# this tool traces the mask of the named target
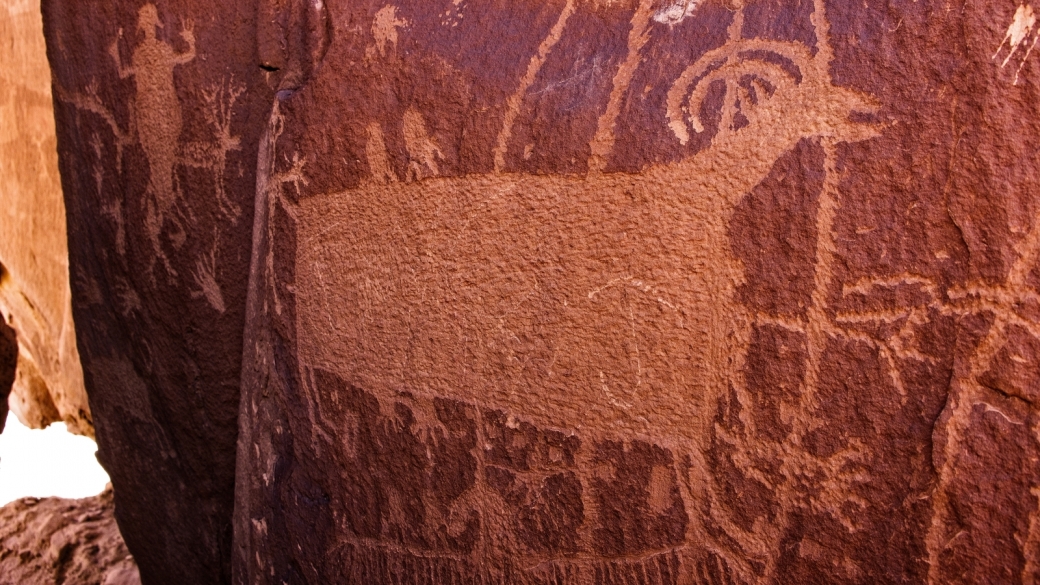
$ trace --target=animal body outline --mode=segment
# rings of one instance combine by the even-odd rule
[[[174,80],[174,68],[191,62],[196,56],[194,25],[190,20],[184,22],[180,35],[188,45],[188,52],[177,53],[172,46],[156,37],[156,31],[165,26],[160,20],[155,5],[148,3],[138,11],[138,29],[145,37],[134,47],[129,67],[125,68],[118,48],[124,32],[119,28],[117,40],[110,45],[109,53],[115,62],[119,79],[134,78],[136,92],[134,113],[139,142],[148,160],[149,180],[146,192],[150,197],[146,205],[146,227],[155,255],[162,260],[166,269],[172,276],[177,276],[161,246],[160,235],[167,218],[173,220],[183,235],[185,228],[171,213],[179,197],[175,171],[183,126],[183,115]]]
[[[704,281],[715,288],[711,298],[728,298],[731,303],[712,318],[725,326],[712,332],[711,351],[717,363],[729,363],[714,375],[715,392],[729,384],[742,387],[741,369],[748,342],[748,330],[755,317],[732,303],[736,284],[743,278],[743,268],[728,250],[726,229],[733,209],[767,175],[780,157],[805,138],[817,141],[825,152],[824,168],[828,176],[821,199],[821,216],[833,212],[837,203],[836,144],[870,139],[880,134],[879,124],[850,121],[850,114],[876,114],[879,105],[873,98],[857,91],[832,85],[828,68],[833,57],[828,43],[829,31],[822,0],[815,1],[812,19],[817,33],[816,53],[802,43],[741,38],[743,7],[737,6],[727,42],[690,65],[670,88],[664,120],[682,145],[695,133],[705,132],[700,110],[707,88],[717,80],[727,85],[720,124],[707,148],[681,161],[649,166],[634,174],[604,172],[604,160],[591,160],[587,175],[554,177],[555,181],[569,182],[573,189],[593,191],[612,188],[635,181],[676,186],[677,191],[699,180],[691,191],[714,194],[703,207],[718,221],[707,221],[712,248],[721,254],[714,265],[721,273]],[[620,102],[640,61],[639,51],[646,40],[653,2],[643,0],[633,18],[627,59],[620,65],[610,100],[593,141],[593,158],[609,155]],[[506,170],[504,160],[513,123],[525,93],[575,11],[575,1],[567,0],[557,22],[539,48],[515,94],[507,100],[507,110],[495,153],[495,171],[487,177],[522,178],[530,185],[545,178]],[[410,184],[399,182],[393,172],[387,172],[385,145],[378,122],[371,122],[368,159],[373,162],[373,180],[344,194],[363,189],[392,191],[430,189],[441,183],[447,190],[463,188],[475,178],[431,177]],[[271,172],[268,218],[279,205],[299,222],[300,207],[280,196],[280,189],[286,182],[279,173]],[[734,552],[724,555],[731,567],[746,578],[768,579],[776,565],[768,563],[764,571],[757,570]],[[720,161],[736,159],[753,152],[750,163],[732,176],[720,177],[711,174]],[[825,293],[831,283],[828,275],[818,276],[811,320],[824,318]],[[833,461],[818,463],[849,475],[845,467],[862,457],[854,445],[850,454],[843,453]],[[763,559],[778,557],[754,546],[755,535],[734,534],[734,540],[747,545],[742,552]],[[686,499],[709,498],[710,485],[694,485],[687,470]],[[611,280],[606,286],[631,286],[650,292],[654,285],[632,277]],[[266,272],[276,308],[280,303],[273,277],[273,251],[267,250]],[[783,526],[767,528],[766,541],[777,547]],[[830,331],[816,325],[813,342],[818,347]],[[692,531],[705,535],[693,517],[698,514],[688,505]],[[319,404],[314,423],[324,437],[330,435],[322,429]],[[301,166],[293,165],[294,184],[299,188]],[[782,64],[761,58],[760,53],[778,55]],[[802,406],[811,410],[813,401],[811,390]],[[277,112],[273,118],[276,129],[285,122]],[[811,368],[818,373],[820,349]],[[737,113],[743,116],[745,123],[736,127]],[[393,399],[381,408],[391,413]],[[830,238],[830,223],[826,223],[827,234],[820,241]],[[855,481],[856,477],[846,477],[837,483]],[[694,463],[703,470],[703,460]],[[825,506],[829,502],[806,504]]]

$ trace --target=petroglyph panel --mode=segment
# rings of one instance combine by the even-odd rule
[[[248,583],[1036,583],[1040,564],[1036,354],[1040,340],[1040,241],[1037,22],[1031,4],[1008,1],[863,3],[694,0],[304,0],[215,7],[180,1],[91,6],[49,2],[45,7],[70,218],[75,309],[99,328],[82,339],[89,383],[98,387],[96,415],[111,421],[101,452],[127,493],[128,526],[178,526],[169,542],[137,556],[145,578]],[[224,528],[234,499],[234,542],[211,538]],[[209,506],[175,507],[184,488]],[[230,497],[230,445],[237,445],[235,497]],[[259,24],[229,34],[229,21]]]
[[[262,127],[268,113],[277,79],[256,67],[257,7],[250,3],[123,0],[103,3],[41,2],[50,71],[39,69],[53,86],[60,173],[68,217],[69,269],[77,331],[69,337],[78,341],[93,413],[98,423],[99,458],[112,478],[121,529],[147,583],[212,583],[229,581],[236,425],[257,152]]]
[[[926,2],[879,12],[823,2],[458,2],[401,2],[328,3],[332,42],[313,81],[276,103],[261,169],[251,369],[247,369],[240,465],[257,471],[235,532],[250,552],[236,557],[242,582],[274,581],[295,571],[315,581],[543,583],[715,583],[1031,581],[1036,565],[1035,478],[1009,469],[1033,465],[1034,381],[1036,208],[1031,193],[1035,124],[1016,114],[1038,80],[1028,54],[1034,35],[1031,9],[972,10],[941,20]],[[1006,112],[1007,130],[979,122],[985,107]],[[983,504],[1003,481],[1016,484],[997,504]],[[301,537],[306,550],[284,552]]]

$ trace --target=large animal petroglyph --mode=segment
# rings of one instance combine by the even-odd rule
[[[644,422],[623,432],[646,436],[696,438],[704,399],[738,380],[749,320],[733,293],[744,278],[741,265],[729,250],[727,226],[735,204],[767,175],[777,159],[805,137],[831,144],[874,137],[877,127],[850,121],[850,113],[871,113],[876,107],[868,96],[832,85],[827,72],[828,50],[813,56],[803,44],[740,40],[738,22],[733,24],[730,42],[690,67],[672,88],[667,115],[679,141],[688,140],[688,126],[696,132],[703,87],[719,78],[728,84],[720,127],[706,150],[678,163],[651,166],[638,174],[604,173],[595,164],[586,176],[548,176],[499,172],[481,177],[437,177],[436,146],[408,135],[425,136],[420,112],[408,111],[404,119],[405,141],[412,156],[408,180],[397,182],[383,164],[373,164],[373,180],[361,189],[307,199],[295,211],[304,239],[299,247],[301,333],[320,332],[318,347],[302,343],[314,365],[352,363],[371,388],[422,387],[437,379],[444,387],[430,390],[475,400],[490,399],[558,426],[572,416],[601,417],[604,429],[631,419]],[[600,159],[609,153],[619,99],[632,75],[650,18],[652,2],[643,2],[636,14],[629,40],[631,52],[614,80],[615,88],[594,140],[593,157]],[[542,233],[529,244],[502,252],[481,245],[481,234],[505,226],[518,233]],[[567,386],[576,385],[612,392],[628,408],[608,404],[582,405],[580,413],[567,403]],[[626,333],[616,347],[591,347],[583,343],[583,332],[599,327]],[[686,387],[688,412],[659,408],[654,393]],[[394,340],[411,332],[439,340],[438,350],[413,352]],[[658,307],[661,319],[652,323],[631,321],[627,307],[634,303]],[[371,125],[368,161],[386,161],[381,129]],[[411,304],[440,304],[442,309],[413,321],[395,311]],[[484,394],[493,363],[512,373],[494,396]],[[364,269],[386,254],[399,259],[392,273],[379,278]],[[742,54],[769,51],[784,57],[794,70]],[[670,208],[658,203],[657,192],[682,193],[683,205]],[[397,217],[371,217],[372,201],[395,211]],[[629,271],[653,256],[656,275]],[[548,38],[531,62],[535,70],[553,43]],[[573,7],[569,2],[549,37],[556,36]],[[475,378],[450,373],[462,364]],[[736,128],[733,121],[739,111],[748,122]],[[571,282],[599,282],[586,290]],[[508,134],[510,106],[500,136]],[[543,340],[527,346],[521,336]],[[608,233],[625,234],[617,242]],[[434,241],[445,232],[453,238]],[[395,307],[392,315],[379,306]],[[526,330],[511,329],[522,321]],[[485,306],[482,297],[497,299]]]
[[[652,26],[670,26],[696,9],[692,2],[659,14],[650,0],[641,1],[630,22],[626,55],[613,76],[611,92],[590,144],[589,172],[578,176],[510,172],[507,163],[513,129],[524,99],[580,4],[567,0],[508,99],[493,153],[494,173],[478,176],[437,176],[440,149],[427,134],[422,110],[408,110],[402,124],[409,161],[407,177],[396,176],[387,151],[387,126],[375,120],[367,125],[366,158],[372,175],[359,188],[290,201],[280,190],[307,184],[306,161],[294,155],[290,171],[273,172],[280,155],[268,153],[266,225],[279,209],[291,217],[297,228],[295,295],[302,389],[311,426],[311,444],[318,453],[346,441],[349,459],[358,457],[359,414],[343,413],[346,389],[328,381],[328,371],[375,397],[386,423],[435,442],[447,434],[441,409],[446,398],[476,418],[476,442],[489,441],[487,417],[508,416],[508,428],[530,425],[590,441],[647,441],[670,450],[652,475],[657,510],[685,509],[679,539],[692,545],[687,553],[649,552],[635,564],[667,571],[717,571],[747,580],[771,578],[789,515],[802,508],[831,514],[850,530],[856,529],[848,508],[867,504],[848,489],[862,478],[863,447],[854,440],[829,458],[814,457],[800,443],[813,426],[814,392],[827,339],[847,334],[829,318],[825,301],[831,288],[832,222],[839,207],[837,145],[876,137],[882,128],[868,121],[878,108],[871,96],[833,84],[828,70],[832,57],[823,2],[816,1],[811,18],[817,45],[742,38],[743,9],[737,8],[724,45],[706,53],[674,79],[659,120],[681,145],[713,129],[709,145],[682,161],[650,165],[637,173],[607,172],[622,100],[643,61],[641,54]],[[769,174],[777,160],[805,139],[819,145],[826,179],[819,197],[815,293],[805,322],[783,323],[808,337],[805,381],[787,412],[795,430],[781,442],[769,441],[748,428],[737,436],[712,422],[721,398],[735,392],[738,401],[751,404],[742,374],[753,324],[784,319],[751,313],[735,296],[746,275],[728,240],[733,209]],[[437,541],[437,525],[459,538],[477,513],[487,554],[552,561],[508,540],[523,531],[488,483],[496,464],[478,452],[477,481],[447,512],[427,515],[428,540]],[[728,519],[726,505],[715,494],[705,455],[712,440],[728,443],[747,464],[746,473],[777,491],[785,509],[749,532]],[[602,466],[590,445],[573,454],[582,505],[573,551],[596,551],[597,483]],[[756,472],[757,461],[779,459],[785,481],[777,485]],[[282,313],[271,248],[264,263],[275,311]],[[725,85],[723,104],[714,112],[705,97],[716,81]],[[270,143],[276,144],[286,122],[276,110]],[[551,569],[581,573],[584,560]],[[389,503],[403,521],[409,504]],[[807,480],[824,489],[806,496]],[[378,43],[368,56],[386,53]],[[870,340],[885,352],[891,346]]]

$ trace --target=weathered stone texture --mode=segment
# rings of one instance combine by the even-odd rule
[[[935,2],[568,0],[338,0],[212,4],[193,1],[81,3],[46,1],[43,8],[57,99],[58,144],[69,219],[75,314],[101,452],[119,494],[118,515],[146,582],[329,583],[1035,583],[1040,577],[1039,389],[1040,253],[1040,59],[1029,52],[1040,33],[1034,9],[1010,0]]]
[[[660,2],[650,1],[450,2],[371,0],[322,4],[334,32],[322,64],[301,90],[277,99],[260,168],[252,304],[249,310],[236,511],[237,582],[724,583],[1034,582],[1038,575],[1036,360],[1030,360],[1040,335],[1036,265],[1040,239],[1037,95],[1040,67],[1026,52],[1040,32],[1031,13],[1013,3]]]
[[[55,421],[64,421],[71,432],[93,437],[94,430],[77,349],[71,302],[64,205],[58,169],[50,80],[38,0],[4,0],[0,5],[0,83],[0,314],[19,334],[18,374],[9,404],[21,421],[32,428],[43,428]]]
[[[108,488],[98,496],[76,500],[57,498],[22,498],[0,508],[0,585],[140,585],[141,581],[136,565],[126,548],[115,521],[112,491]]]
[[[217,583],[230,581],[231,519],[242,338],[258,143],[273,96],[256,61],[255,5],[248,2],[171,1],[152,4],[136,0],[75,2],[43,1],[44,30],[53,79],[61,176],[68,216],[68,237],[77,334],[92,411],[97,421],[98,455],[115,487],[116,517],[146,583]]]

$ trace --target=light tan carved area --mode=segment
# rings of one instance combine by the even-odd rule
[[[613,79],[614,86],[591,146],[590,172],[584,176],[550,176],[503,172],[510,132],[524,96],[577,6],[568,0],[509,99],[494,155],[496,172],[488,175],[398,181],[388,164],[383,127],[370,123],[367,155],[374,177],[359,189],[304,199],[298,206],[278,194],[283,183],[306,184],[305,163],[297,157],[287,176],[272,175],[270,209],[281,205],[298,227],[295,288],[302,378],[314,367],[334,371],[378,396],[386,417],[403,390],[422,402],[441,395],[515,414],[520,420],[579,433],[585,441],[647,439],[692,458],[689,466],[674,465],[690,517],[687,542],[712,543],[703,522],[721,527],[740,550],[715,547],[745,580],[772,579],[789,516],[800,506],[832,515],[852,530],[853,521],[842,509],[854,495],[848,488],[864,478],[855,463],[864,457],[861,445],[851,444],[828,460],[817,459],[799,445],[814,427],[815,393],[824,347],[830,337],[861,338],[884,355],[892,344],[862,336],[831,321],[826,310],[835,245],[830,230],[840,204],[835,144],[875,137],[878,127],[850,122],[850,114],[874,112],[874,99],[830,82],[829,32],[821,0],[812,17],[819,41],[815,54],[803,44],[741,38],[742,10],[736,12],[727,43],[690,65],[673,84],[660,119],[684,145],[692,133],[705,131],[697,116],[708,84],[723,79],[727,87],[720,125],[709,147],[681,162],[652,166],[637,174],[605,173],[620,102],[640,62],[649,26],[671,25],[671,18],[652,18],[652,2],[642,1],[632,18],[627,55]],[[749,313],[734,297],[745,271],[728,246],[728,225],[735,206],[768,174],[777,160],[804,138],[822,143],[827,177],[819,206],[815,293],[805,322]],[[796,429],[780,445],[749,436],[729,437],[755,477],[754,462],[768,456],[781,462],[786,483],[772,486],[784,507],[776,518],[746,533],[726,518],[703,459],[717,397],[733,386],[742,402],[748,399],[741,373],[755,320],[795,329],[808,336],[809,356],[804,387],[785,413]],[[822,490],[812,498],[797,497],[801,477],[820,477]],[[775,53],[796,65],[802,81],[774,63],[747,55]],[[757,100],[744,99],[741,78],[756,77]],[[712,519],[701,519],[693,501],[712,501]],[[586,526],[595,526],[596,503],[585,496]],[[430,171],[427,164],[408,147],[411,163]],[[747,125],[734,127],[739,102]],[[753,568],[746,559],[766,563],[764,572]],[[584,462],[581,473],[596,473],[592,462]]]
[[[621,436],[670,437],[697,445],[715,393],[738,379],[752,317],[733,299],[744,270],[729,249],[727,227],[734,206],[767,175],[777,159],[804,137],[833,142],[868,138],[877,130],[848,120],[852,111],[869,112],[876,107],[868,97],[830,84],[825,50],[813,57],[803,44],[741,40],[736,22],[729,42],[688,69],[693,72],[725,59],[701,84],[753,74],[765,76],[776,91],[744,114],[751,123],[737,131],[731,127],[736,105],[736,80],[728,94],[723,125],[707,149],[682,162],[651,167],[638,175],[592,171],[586,176],[548,176],[505,173],[404,182],[389,180],[381,128],[371,125],[368,157],[377,173],[372,183],[353,191],[306,199],[294,213],[302,229],[297,262],[301,349],[306,364],[336,369],[381,394],[405,388],[500,406],[555,427],[581,419],[584,428]],[[615,87],[594,139],[593,158],[603,159],[613,141],[613,126],[650,24],[651,2],[643,1],[633,17],[628,56],[614,79]],[[805,79],[797,84],[788,72],[764,61],[736,59],[737,52],[772,49],[798,64]],[[568,2],[519,84],[520,92],[544,61],[574,6]],[[695,75],[684,73],[672,89],[682,111],[697,111],[697,89],[688,90]],[[436,170],[432,146],[417,156],[407,135],[413,179]],[[421,127],[420,112],[408,111],[404,128]],[[512,119],[509,107],[498,144],[505,145]],[[671,124],[698,126],[670,108]]]
[[[64,203],[58,171],[54,117],[39,2],[32,0],[2,0],[0,6],[0,60],[4,65],[0,73],[0,268],[0,315],[18,331],[19,349],[18,377],[9,403],[21,422],[36,429],[61,420],[73,432],[93,437],[93,427],[84,387],[72,316]]]
[[[1005,34],[992,59],[999,60],[1002,69],[1017,61],[1019,66],[1015,69],[1013,84],[1018,84],[1021,72],[1040,39],[1040,30],[1037,26],[1037,16],[1031,4],[1025,3],[1019,5]]]

